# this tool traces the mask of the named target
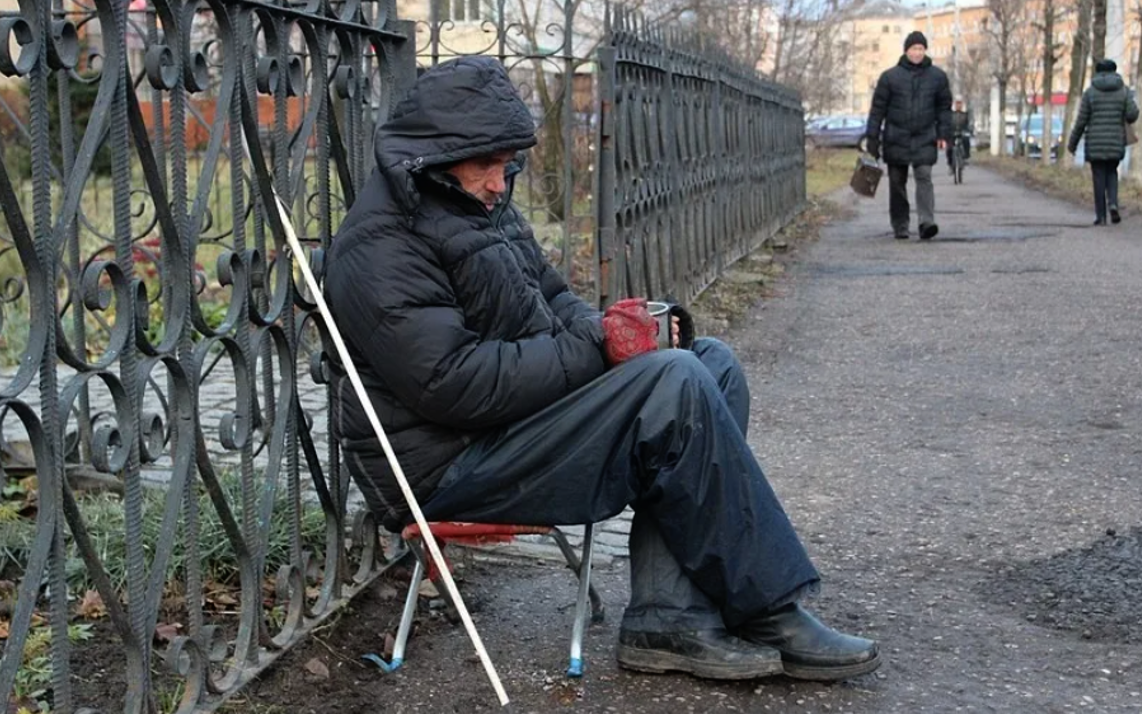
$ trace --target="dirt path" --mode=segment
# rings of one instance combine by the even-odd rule
[[[729,337],[747,367],[754,393],[751,442],[826,578],[823,594],[811,606],[832,624],[881,639],[888,661],[877,674],[834,686],[778,678],[728,686],[679,677],[634,676],[618,670],[613,659],[616,624],[627,593],[623,560],[597,574],[611,617],[588,633],[588,675],[578,684],[562,678],[573,591],[570,574],[550,568],[477,565],[468,570],[465,589],[518,712],[962,712],[1142,712],[1142,561],[1142,468],[1142,227],[1135,216],[1119,227],[1093,230],[1086,212],[1007,183],[973,166],[963,187],[937,176],[939,237],[930,243],[894,241],[888,229],[886,191],[875,202],[850,199],[853,217],[828,227],[778,287],[782,296],[762,303]],[[249,690],[234,712],[465,712],[498,708],[460,628],[427,620],[403,672],[387,676],[360,663],[359,655],[380,648],[380,632],[393,626],[399,607],[397,590],[387,585],[361,599],[339,625],[293,654]],[[301,666],[315,656],[330,666],[330,678],[311,675]]]

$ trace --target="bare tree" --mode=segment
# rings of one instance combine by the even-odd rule
[[[1131,149],[1130,173],[1136,181],[1142,182],[1142,152],[1139,144],[1135,144]],[[1142,86],[1142,42],[1140,42],[1134,58],[1133,69],[1133,79],[1132,86],[1136,89]],[[1142,35],[1142,0],[1136,0],[1133,9],[1133,23]],[[1135,100],[1140,99],[1136,93]]]
[[[1093,0],[1077,0],[1076,10],[1078,14],[1071,52],[1071,69],[1062,136],[1068,138],[1086,81],[1086,73],[1091,46],[1091,29]]]
[[[1059,4],[1059,0],[1044,0],[1042,6],[1042,19],[1032,25],[1042,33],[1043,121],[1041,144],[1041,159],[1043,163],[1049,165],[1051,161],[1051,150],[1054,138],[1052,129],[1054,74],[1056,64],[1062,57],[1063,44],[1056,41],[1056,27],[1061,24],[1064,10]]]
[[[1027,12],[1023,0],[988,0],[991,17],[986,29],[993,47],[993,75],[999,90],[999,113],[1001,120],[1006,116],[1008,91],[1011,83],[1018,78],[1022,93],[1026,96],[1025,78],[1026,74],[1025,50],[1026,37],[1022,30]],[[1021,103],[1018,112],[1021,123],[1023,111]],[[1006,154],[1006,145],[1001,147],[1001,154]]]
[[[1107,25],[1108,4],[1107,0],[1093,0],[1092,25],[1093,38],[1092,36],[1091,56],[1097,61],[1105,58],[1105,52]]]
[[[850,70],[851,38],[846,26],[849,22],[849,10],[855,3],[850,0],[782,0],[773,8],[777,15],[777,37],[773,39],[773,66],[770,77],[774,80],[799,90],[808,113],[832,109],[838,96],[843,96]]]

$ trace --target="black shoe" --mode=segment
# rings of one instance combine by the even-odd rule
[[[1113,207],[1109,209],[1110,219],[1113,224],[1119,224],[1121,221],[1121,215],[1117,207]]]
[[[1096,219],[1093,224],[1095,226],[1103,226],[1107,225],[1107,222],[1105,218],[1096,218]]]
[[[780,674],[784,671],[781,654],[771,647],[749,643],[729,635],[721,629],[667,633],[620,631],[617,658],[620,667],[641,672],[656,673],[679,671],[703,678],[735,680],[756,678]]]
[[[737,634],[746,641],[775,647],[781,653],[785,674],[794,678],[825,681],[843,680],[872,672],[881,665],[877,643],[871,640],[844,634],[828,628],[795,602],[767,616],[754,620],[742,627]]]
[[[908,232],[904,231],[905,232],[896,232],[893,237],[897,240],[909,240],[910,236],[909,236]]]
[[[938,225],[934,223],[929,224],[920,225],[920,240],[929,240],[937,235],[939,231]]]

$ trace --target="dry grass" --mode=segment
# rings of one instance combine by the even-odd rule
[[[1040,162],[1017,157],[995,157],[981,153],[973,158],[973,163],[993,171],[1007,178],[1016,180],[1026,186],[1060,199],[1067,200],[1087,206],[1093,202],[1093,189],[1089,169],[1072,165],[1069,161],[1063,165],[1044,165]],[[1124,206],[1142,206],[1142,184],[1131,180],[1120,181],[1119,194],[1119,203]]]
[[[819,199],[847,185],[851,179],[859,152],[854,149],[819,149],[806,151],[806,176],[807,192],[810,199]]]

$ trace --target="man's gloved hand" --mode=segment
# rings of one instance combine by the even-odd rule
[[[603,322],[604,339],[603,346],[605,355],[609,364],[617,365],[637,355],[657,349],[658,321],[648,313],[646,298],[629,298],[617,302],[609,307],[604,313]]]
[[[880,142],[877,137],[869,136],[865,136],[865,150],[874,160],[879,161],[880,159]]]

